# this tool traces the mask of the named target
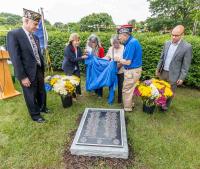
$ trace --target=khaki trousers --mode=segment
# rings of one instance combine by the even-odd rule
[[[140,79],[142,70],[141,66],[140,68],[125,70],[124,71],[124,80],[123,87],[122,91],[123,97],[124,110],[127,111],[132,111],[132,106],[134,105],[133,102],[133,93],[135,88],[136,82]]]

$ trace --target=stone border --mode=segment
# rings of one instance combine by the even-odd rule
[[[128,149],[127,138],[125,122],[124,111],[123,109],[112,109],[94,108],[86,108],[83,115],[79,126],[72,144],[70,150],[71,154],[75,155],[94,156],[98,156],[115,158],[119,158],[128,159]],[[78,145],[76,144],[80,135],[81,131],[83,126],[89,109],[98,110],[116,110],[120,111],[121,122],[121,126],[122,134],[121,132],[123,143],[123,147],[116,147],[98,146],[94,146]]]

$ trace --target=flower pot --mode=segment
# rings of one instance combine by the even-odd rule
[[[70,107],[71,105],[72,107],[72,96],[68,95],[62,95],[61,98],[63,107],[66,108]]]
[[[148,105],[143,104],[143,112],[147,113],[148,114],[153,114],[154,111],[156,106],[155,105],[151,106],[146,106]]]

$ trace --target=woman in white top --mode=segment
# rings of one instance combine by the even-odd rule
[[[112,46],[109,49],[105,57],[106,59],[111,60],[117,61],[119,58],[123,58],[123,54],[124,46],[120,44],[118,37],[118,35],[113,35],[110,40]],[[122,103],[122,90],[124,78],[124,76],[122,64],[118,63],[117,62],[118,70],[117,76],[118,78],[118,103]]]

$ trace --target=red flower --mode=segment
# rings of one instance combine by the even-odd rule
[[[140,96],[141,95],[139,89],[136,87],[134,91],[134,93],[136,96]]]
[[[155,103],[160,106],[163,107],[167,106],[166,105],[166,97],[162,96],[161,96],[155,100]]]

